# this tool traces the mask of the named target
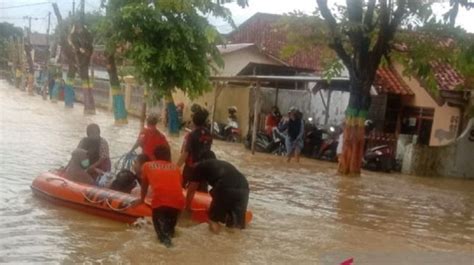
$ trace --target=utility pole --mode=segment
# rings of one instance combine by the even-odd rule
[[[75,14],[75,0],[73,0],[72,5],[72,16],[76,15]]]
[[[49,33],[50,35],[51,12],[49,12],[48,15],[48,21],[47,34],[46,38],[47,44],[46,58],[45,65],[44,69],[45,69],[43,74],[47,76],[42,78],[45,82],[42,86],[42,97],[45,101],[47,98],[47,92],[49,87],[50,79],[49,72],[50,74],[49,63],[51,55],[50,48],[50,38]]]
[[[80,15],[81,22],[84,26],[85,20],[85,0],[81,0],[80,5],[81,3],[80,12],[81,12]]]

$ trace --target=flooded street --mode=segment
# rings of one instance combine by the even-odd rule
[[[174,248],[167,249],[158,243],[152,225],[137,228],[50,204],[33,196],[30,187],[32,180],[40,173],[67,163],[70,153],[85,134],[85,126],[94,121],[101,126],[102,136],[109,141],[112,158],[128,151],[134,142],[139,129],[138,120],[131,118],[127,126],[115,126],[112,114],[101,110],[94,116],[83,116],[83,105],[76,105],[74,109],[65,109],[63,102],[56,104],[43,100],[38,96],[32,97],[0,81],[0,263],[32,263],[145,264],[337,264],[352,256],[357,264],[474,264],[474,181],[452,179],[426,178],[365,172],[360,178],[337,177],[334,164],[312,160],[303,160],[300,165],[285,163],[282,158],[261,154],[253,156],[240,145],[216,141],[214,148],[218,157],[233,163],[249,178],[251,192],[249,206],[255,217],[247,229],[241,232],[225,232],[218,235],[211,235],[205,224],[193,226],[180,225]],[[174,149],[178,149],[182,138],[170,138]]]

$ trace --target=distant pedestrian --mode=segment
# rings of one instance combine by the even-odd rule
[[[299,162],[300,154],[304,144],[304,122],[302,118],[302,113],[295,107],[291,107],[289,113],[289,120],[279,129],[283,131],[287,130],[285,143],[286,147],[287,155],[287,162],[290,162],[294,155],[296,162]]]

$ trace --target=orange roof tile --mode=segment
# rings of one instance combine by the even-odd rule
[[[438,86],[439,90],[453,90],[464,83],[464,79],[451,65],[444,63],[436,62],[430,63],[433,68],[435,75],[434,73]]]
[[[413,91],[409,88],[407,84],[403,81],[396,71],[389,67],[380,67],[377,71],[376,77],[374,83],[374,85],[378,93],[384,93],[400,95],[414,95]]]

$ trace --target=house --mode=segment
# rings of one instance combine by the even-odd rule
[[[434,93],[426,89],[422,82],[415,77],[404,76],[402,65],[394,63],[389,66],[385,66],[378,69],[372,93],[372,106],[368,117],[376,122],[376,135],[390,135],[391,139],[396,138],[400,135],[405,135],[419,143],[431,146],[437,146],[444,145],[455,139],[460,132],[462,109],[467,105],[468,91],[454,89],[463,83],[462,77],[447,65],[433,64],[435,70],[439,90]],[[281,51],[288,43],[286,37],[288,32],[277,25],[282,16],[257,13],[241,25],[237,29],[226,36],[230,43],[254,43],[265,53],[282,61],[290,66],[312,69],[316,74],[321,70],[319,53],[317,47],[303,50],[288,58],[282,58]],[[349,98],[348,90],[331,91],[331,89],[321,89],[316,93],[310,93],[309,115],[313,116],[314,120],[321,124],[332,124],[336,125],[342,122]],[[308,99],[301,98],[302,102]],[[311,89],[311,83],[307,89]]]
[[[37,33],[31,33],[30,36],[30,42],[33,48],[32,55],[34,63],[42,65],[46,63],[48,58],[47,58],[49,50],[49,45],[48,36],[47,34]]]
[[[216,82],[212,90],[195,99],[191,99],[181,91],[176,91],[173,95],[174,103],[183,103],[185,107],[183,115],[184,120],[190,120],[190,108],[193,103],[199,104],[205,107],[211,112],[214,120],[221,123],[226,123],[228,114],[227,109],[231,106],[236,106],[238,110],[237,115],[243,135],[247,133],[249,127],[252,114],[252,90],[253,86],[247,82],[229,82],[225,83],[220,82]],[[255,44],[251,43],[239,43],[217,46],[224,62],[224,67],[216,72],[214,76],[247,76],[251,75],[278,76],[293,76],[304,73],[312,73],[313,69],[299,68],[290,66],[286,63],[278,58],[264,52]],[[265,86],[276,88],[276,87],[283,88],[302,86],[302,82],[281,82],[275,83],[267,82]],[[273,101],[264,108],[270,109],[274,104]],[[285,96],[281,96],[282,102],[290,98]],[[299,92],[307,92],[303,90]],[[271,97],[275,99],[275,95]]]

